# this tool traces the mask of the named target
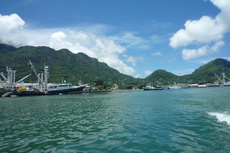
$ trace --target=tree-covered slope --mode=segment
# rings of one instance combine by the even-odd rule
[[[189,76],[189,80],[194,83],[212,83],[218,79],[215,77],[215,73],[216,74],[222,77],[222,72],[225,72],[226,76],[230,77],[230,62],[228,60],[224,59],[218,58],[202,66],[197,69]]]
[[[172,83],[177,82],[179,81],[179,77],[178,76],[164,70],[158,70],[154,71],[151,75],[146,78],[146,82],[151,82],[153,84],[160,84],[165,85],[174,84]]]
[[[180,83],[197,83],[201,84],[206,83],[214,83],[217,79],[215,76],[215,74],[220,75],[218,76],[222,77],[222,72],[225,72],[225,74],[229,79],[230,77],[230,63],[228,60],[224,59],[218,58],[202,66],[195,70],[192,74],[180,76],[178,76],[164,70],[157,70],[154,72],[149,76],[146,79],[147,82],[151,82],[154,84],[158,84],[155,82],[160,82],[164,85],[169,85],[175,83],[173,82]]]
[[[27,46],[18,48],[18,49],[11,46],[11,50],[7,52],[7,46],[2,45],[0,49],[0,72],[5,72],[6,66],[7,66],[17,71],[16,75],[16,79],[22,78],[24,76],[32,72],[30,68],[27,64],[30,59],[39,74],[43,72],[44,64],[49,66],[50,76],[50,82],[62,82],[62,77],[67,81],[71,82],[75,84],[81,79],[84,83],[93,83],[97,80],[102,80],[106,82],[115,83],[121,82],[128,84],[128,82],[135,82],[139,79],[134,78],[131,76],[125,75],[110,67],[105,63],[100,62],[95,58],[91,58],[85,54],[81,53],[75,54],[66,49],[64,49],[57,51],[51,48],[47,47],[37,47]],[[34,75],[27,81],[36,81],[36,76]]]
[[[127,85],[139,87],[145,86],[145,84],[151,82],[152,84],[169,85],[176,83],[212,83],[218,79],[214,77],[216,73],[219,77],[222,72],[225,72],[226,76],[230,79],[230,62],[227,60],[219,58],[212,61],[204,65],[197,69],[191,74],[182,76],[178,76],[164,70],[157,70],[155,71],[145,79],[138,79],[131,76],[125,75],[112,68],[109,67],[106,63],[100,62],[95,58],[92,58],[83,53],[75,54],[66,49],[62,49],[57,51],[51,48],[43,46],[39,47],[27,46],[16,48],[12,46],[4,44],[0,44],[0,72],[5,72],[7,66],[17,71],[16,76],[16,81],[32,72],[33,75],[26,80],[28,82],[35,82],[38,80],[28,65],[27,66],[28,60],[31,60],[38,73],[43,73],[44,64],[49,66],[50,76],[49,82],[61,83],[63,77],[63,79],[76,85],[80,79],[85,83],[89,83],[93,84],[97,82],[97,80],[103,80],[104,83],[112,85],[112,84],[116,83],[123,88],[127,87]]]

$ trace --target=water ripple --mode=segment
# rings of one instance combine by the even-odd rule
[[[14,98],[4,99],[0,103],[0,152],[230,152],[229,142],[230,131],[228,123],[228,114],[226,108],[230,108],[227,97],[226,96],[220,100],[221,94],[219,98],[216,89],[213,96],[202,90],[199,91],[191,89],[174,91],[170,90],[165,90],[158,92],[131,92],[119,93],[70,95]],[[229,93],[223,89],[218,93]],[[212,92],[212,89],[208,89],[208,93]],[[218,103],[221,103],[220,107]]]

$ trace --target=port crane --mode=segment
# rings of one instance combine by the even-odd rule
[[[29,63],[28,64],[35,74],[37,76],[38,80],[38,87],[40,91],[46,92],[48,89],[48,76],[49,78],[48,66],[45,66],[44,69],[44,81],[43,78],[43,73],[39,74],[41,73],[37,73],[31,61],[29,59]]]
[[[4,86],[4,88],[9,89],[13,89],[17,86],[15,85],[21,82],[30,76],[32,74],[30,74],[15,82],[15,76],[16,70],[12,70],[11,68],[6,67],[7,75],[7,77],[4,76],[3,72],[0,73],[1,75],[4,79],[6,83]]]

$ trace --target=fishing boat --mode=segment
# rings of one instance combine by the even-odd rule
[[[29,65],[34,72],[38,79],[38,82],[36,86],[29,86],[25,88],[20,88],[16,90],[15,90],[14,94],[20,96],[45,95],[52,95],[65,94],[81,91],[87,86],[85,85],[73,86],[72,84],[68,83],[56,84],[48,86],[49,70],[48,72],[49,67],[48,66],[44,66],[44,81],[43,78],[43,73],[39,74],[36,71],[31,61],[29,59]]]
[[[64,83],[62,84],[56,84],[48,87],[47,93],[46,91],[45,93],[46,95],[50,95],[61,94],[68,94],[76,92],[81,91],[87,86],[85,85],[73,86],[72,84],[68,83]]]
[[[17,88],[16,88],[13,94],[13,95],[22,96],[33,96],[40,95],[44,95],[44,92],[42,92],[32,86],[27,86],[29,87],[25,87],[21,88],[23,87]]]

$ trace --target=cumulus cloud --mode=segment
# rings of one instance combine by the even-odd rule
[[[6,15],[0,15],[0,34],[1,32],[0,38],[0,42],[5,43],[14,43],[12,44],[16,45],[20,44],[22,39],[20,35],[20,31],[23,27],[25,24],[25,22],[16,14],[12,14],[8,16]]]
[[[69,42],[65,40],[67,37],[62,31],[58,31],[60,32],[56,32],[51,35],[51,40],[50,38],[49,46],[55,49],[59,49],[68,48],[73,46],[72,43]]]
[[[146,70],[145,72],[144,70],[145,75],[147,76],[151,74],[152,74],[153,71]]]
[[[4,16],[0,15],[0,23],[1,29],[0,27],[1,32],[8,32],[14,29],[16,29],[21,27],[26,23],[16,14],[12,14],[8,16],[6,15]]]
[[[203,16],[200,20],[188,21],[185,24],[185,30],[183,29],[179,30],[174,36],[170,38],[170,46],[174,48],[180,47],[182,46],[186,46],[190,44],[195,41],[203,43],[209,43],[217,41],[223,38],[224,30],[224,29],[223,25],[219,24],[214,20],[207,16]]]
[[[143,63],[144,59],[144,58],[140,56],[136,57],[130,56],[129,58],[128,56],[127,62],[131,62],[133,66],[136,66],[136,62],[138,61],[142,61]]]
[[[193,59],[198,57],[207,55],[207,46],[204,46],[198,49],[199,50],[191,49],[183,49],[182,54],[182,56],[184,60],[188,60]]]
[[[197,49],[183,49],[182,52],[182,56],[184,60],[188,60],[197,58],[203,56],[205,56],[209,54],[214,52],[218,52],[221,47],[225,44],[223,41],[218,41],[220,42],[216,42],[213,47],[210,48],[208,45],[202,47],[196,50]]]
[[[217,41],[211,49],[211,51],[216,52],[218,52],[223,45],[224,47],[225,42],[223,41],[219,41],[218,43]]]
[[[160,52],[156,52],[151,55],[153,56],[158,56],[163,54]]]
[[[230,31],[230,1],[228,0],[212,0],[210,1],[222,11],[214,18],[208,16],[204,16],[199,19],[200,20],[195,20],[191,21],[191,20],[186,21],[185,25],[185,29],[181,29],[174,34],[170,39],[170,43],[169,44],[172,48],[185,47],[191,44],[206,44],[206,45],[196,50],[197,49],[183,49],[182,54],[184,59],[187,60],[207,55],[207,52],[211,51],[215,51],[217,52],[224,43],[222,39],[223,39],[224,35]],[[211,43],[215,43],[212,49],[207,50],[208,46],[207,45],[213,44]]]
[[[124,62],[119,59],[119,55],[125,52],[126,48],[116,43],[111,39],[107,37],[98,36],[93,33],[91,33],[93,28],[89,28],[87,32],[76,30],[77,29],[72,30],[63,28],[61,29],[40,29],[32,30],[25,27],[25,23],[16,13],[11,15],[6,15],[4,16],[0,15],[0,42],[12,45],[18,47],[23,45],[44,46],[48,46],[57,50],[65,48],[68,49],[74,53],[82,52],[86,54],[91,57],[97,58],[101,62],[105,62],[111,67],[117,70],[122,73],[129,75],[133,75],[136,71],[131,67],[127,66]],[[143,59],[136,59],[137,61]]]

